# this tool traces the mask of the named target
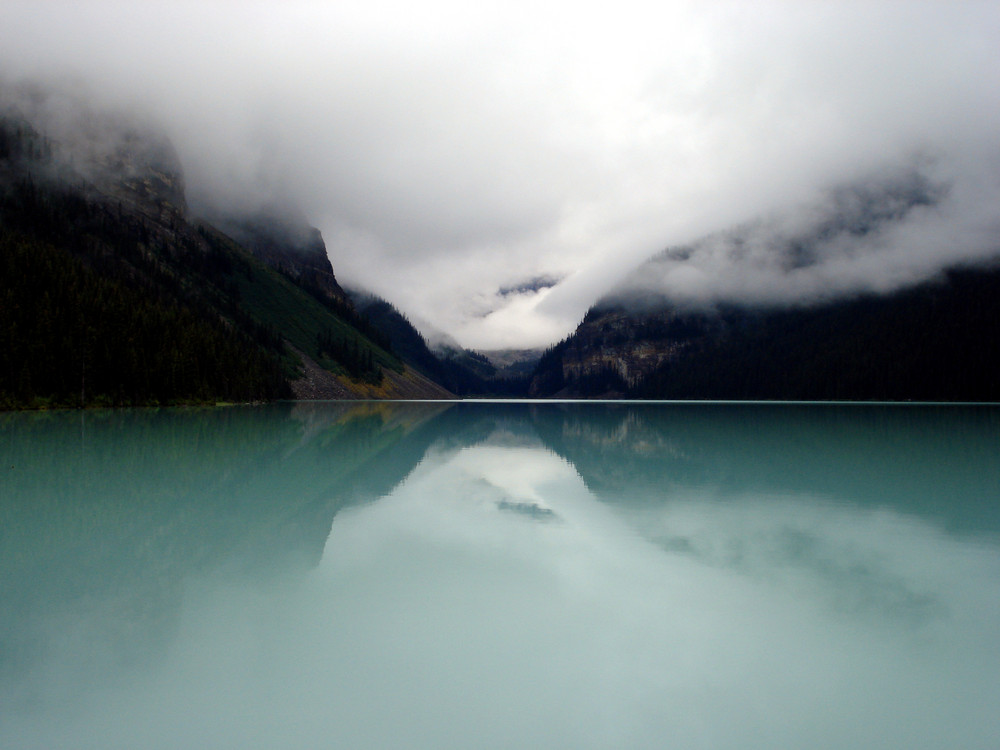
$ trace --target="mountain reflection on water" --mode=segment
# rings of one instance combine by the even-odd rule
[[[269,407],[0,415],[0,747],[664,747],[993,747],[1000,728],[994,707],[1000,703],[1000,410],[994,407],[752,404],[400,403],[281,403]]]

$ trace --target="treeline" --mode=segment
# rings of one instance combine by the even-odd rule
[[[25,159],[37,162],[47,162],[51,159],[53,150],[51,141],[40,134],[26,122],[10,116],[0,116],[0,160],[16,160]]]
[[[347,300],[336,296],[332,296],[322,287],[309,278],[297,277],[284,269],[276,268],[277,271],[306,292],[328,310],[358,331],[371,342],[392,356],[398,354],[394,351],[392,338],[379,326],[374,323],[368,314],[359,311]]]
[[[14,181],[0,192],[0,224],[9,229],[62,248],[102,276],[127,276],[132,284],[145,286],[151,292],[187,298],[191,303],[212,304],[218,301],[219,292],[207,295],[205,284],[191,284],[190,277],[203,270],[212,272],[212,281],[219,281],[230,270],[219,252],[200,248],[191,236],[168,232],[164,227],[155,225],[139,213],[87,194],[86,187],[34,179],[30,174]]]
[[[578,362],[584,360],[585,348],[579,336],[573,335],[544,351],[529,379],[528,393],[533,396],[550,396],[561,393],[573,397],[620,397],[632,394],[632,389],[615,366],[606,363],[599,366],[577,367],[564,367],[564,360],[571,358]],[[615,340],[627,340],[616,333]]]
[[[368,383],[377,384],[382,382],[384,375],[381,367],[374,359],[371,348],[362,344],[358,336],[350,334],[338,335],[330,328],[317,334],[316,351],[319,358],[329,357],[345,369],[351,377]]]
[[[465,396],[483,396],[516,397],[527,395],[530,375],[511,377],[498,376],[496,368],[485,356],[468,350],[455,351],[449,355],[436,353],[429,348],[424,338],[406,317],[388,302],[376,297],[364,297],[358,300],[362,318],[388,339],[391,350],[405,362],[456,395]]]
[[[531,381],[529,393],[532,396],[552,396],[564,390],[567,385],[563,365],[563,354],[568,347],[572,336],[550,347],[545,350],[536,365]]]
[[[46,138],[21,119],[0,117],[0,230],[4,236],[1,284],[3,337],[0,341],[0,408],[269,400],[292,396],[290,383],[301,375],[301,362],[286,342],[320,360],[323,367],[372,384],[382,381],[382,366],[403,368],[390,351],[390,339],[343,299],[332,297],[307,279],[284,278],[207,222],[189,222],[175,192],[137,193],[125,184],[100,190],[74,171],[71,162],[57,164]]]
[[[1000,401],[1000,270],[958,269],[948,273],[944,283],[930,283],[888,296],[871,295],[811,309],[729,314],[726,334],[706,338],[687,354],[663,365],[636,389],[635,396],[646,398],[933,401]]]
[[[85,187],[33,178],[30,173],[12,180],[0,192],[0,229],[3,233],[3,325],[4,329],[3,408],[49,405],[70,406],[101,404],[128,405],[193,401],[233,401],[266,400],[291,395],[277,362],[284,345],[278,332],[246,315],[240,308],[231,259],[217,247],[199,247],[193,238],[152,224],[142,215],[88,195]]]
[[[679,316],[670,312],[633,314],[602,326],[598,315],[588,315],[588,325],[544,353],[535,370],[531,391],[534,396],[564,395],[588,398],[611,394],[642,399],[929,401],[1000,401],[1000,269],[952,269],[943,280],[882,296],[872,294],[809,308],[785,309],[728,308],[712,313],[695,313]],[[579,374],[585,362],[595,362],[602,346],[623,346],[630,342],[643,343],[665,354],[663,364],[626,384],[613,367],[593,367]]]
[[[280,398],[291,395],[276,359],[244,333],[220,321],[213,324],[178,304],[130,287],[125,279],[98,274],[64,249],[0,227],[0,302],[0,407],[45,406],[128,405],[221,401],[245,401]]]

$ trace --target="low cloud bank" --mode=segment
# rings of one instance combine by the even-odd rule
[[[908,167],[828,190],[815,201],[704,238],[690,244],[665,250],[633,271],[606,296],[608,302],[635,306],[677,305],[703,307],[723,303],[757,306],[809,305],[864,292],[886,293],[933,277],[948,267],[995,262],[1000,255],[1000,221],[992,208],[1000,196],[969,179],[947,180],[937,173],[934,164],[914,164]]]
[[[589,306],[666,247],[699,246],[692,258],[660,267],[661,292],[677,298],[812,299],[864,287],[888,288],[991,252],[1000,170],[1000,67],[994,63],[1000,11],[995,3],[793,3],[665,2],[655,7],[628,0],[611,11],[553,1],[468,7],[440,1],[415,7],[390,1],[354,5],[302,2],[79,2],[7,0],[0,35],[0,68],[10,79],[70,80],[94,102],[131,108],[163,126],[179,152],[192,204],[251,210],[263,204],[296,204],[324,234],[338,278],[387,297],[413,320],[422,320],[471,347],[542,346],[570,332]],[[788,271],[781,243],[797,233],[784,224],[817,225],[837,206],[837,185],[878,184],[913,169],[947,192],[862,238],[847,235],[823,248],[821,259]],[[718,245],[733,227],[754,226],[749,267]],[[504,294],[542,276],[561,280],[556,286]],[[777,238],[776,259],[767,259],[769,235]]]

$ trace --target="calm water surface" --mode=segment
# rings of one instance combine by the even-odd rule
[[[283,404],[259,408],[0,415],[0,748],[991,748],[1000,742],[1000,413],[997,407],[663,404],[366,404]]]

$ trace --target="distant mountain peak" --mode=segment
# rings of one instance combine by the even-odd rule
[[[561,279],[551,275],[540,275],[514,284],[500,287],[497,293],[503,297],[522,294],[536,293],[544,289],[551,288],[557,285]]]

